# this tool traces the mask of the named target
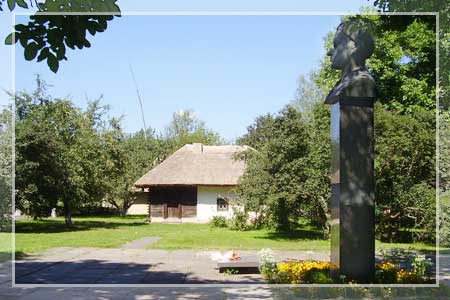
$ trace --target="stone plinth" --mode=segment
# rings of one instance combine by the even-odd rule
[[[332,192],[331,209],[331,261],[339,266],[339,273],[346,276],[346,281],[355,280],[359,283],[369,283],[373,282],[375,271],[375,246],[374,223],[374,141],[373,98],[341,96],[336,103],[331,105],[331,136],[332,148],[331,188]]]

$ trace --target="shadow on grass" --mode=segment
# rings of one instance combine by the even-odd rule
[[[12,259],[12,253],[10,252],[0,252],[0,262],[11,261]],[[15,254],[15,258],[16,260],[20,260],[26,258],[27,256],[24,252],[20,251],[16,251]]]
[[[274,240],[323,240],[323,234],[321,231],[313,229],[296,228],[296,229],[286,232],[281,231],[269,232],[268,231],[267,236],[262,237],[258,237],[258,238]]]
[[[85,231],[93,229],[112,229],[125,226],[130,227],[146,226],[147,224],[140,219],[141,221],[132,222],[128,221],[120,222],[108,222],[108,220],[103,221],[85,220],[81,218],[73,221],[73,226],[69,227],[66,226],[63,220],[46,220],[48,219],[34,221],[24,222],[16,222],[15,227],[15,232],[23,234],[48,233],[72,232],[77,231]]]

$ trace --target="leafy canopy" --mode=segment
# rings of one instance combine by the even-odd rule
[[[35,3],[37,11],[34,15],[30,16],[30,21],[26,24],[18,24],[14,26],[14,31],[5,38],[5,44],[11,45],[19,41],[20,45],[24,48],[24,58],[29,61],[36,60],[38,62],[45,60],[49,68],[55,73],[58,71],[60,62],[67,59],[66,52],[67,48],[73,49],[77,48],[82,49],[85,47],[89,48],[91,45],[87,37],[88,33],[93,36],[97,33],[105,31],[109,22],[115,17],[120,16],[120,8],[116,5],[117,0],[88,1],[76,0],[48,0],[41,2],[29,1],[31,7]],[[7,0],[8,8],[12,11],[17,5],[23,8],[30,8],[25,0]],[[0,0],[0,9],[5,0]],[[75,14],[78,13],[92,13],[91,15],[87,14]]]

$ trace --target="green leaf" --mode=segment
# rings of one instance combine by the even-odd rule
[[[14,0],[7,0],[8,7],[10,10],[11,12],[15,7],[16,1]]]
[[[27,46],[28,42],[28,41],[27,37],[21,36],[17,39],[19,39],[20,43],[22,46],[23,47],[25,48]]]
[[[47,65],[49,66],[50,70],[54,72],[55,74],[58,70],[59,66],[59,62],[58,60],[53,54],[49,53],[47,59]]]
[[[42,49],[38,57],[37,56],[37,61],[39,62],[47,58],[49,54],[49,49],[50,48],[46,47]]]
[[[84,38],[83,43],[84,46],[90,48],[88,47],[92,47],[91,46],[90,42],[86,39],[85,40]]]
[[[10,33],[5,39],[5,44],[7,45],[11,45],[17,42],[18,38],[17,37],[17,33],[15,34],[14,41],[13,40],[13,33]]]
[[[20,32],[25,31],[27,31],[28,27],[23,24],[18,24],[14,26],[15,29]]]
[[[23,8],[28,8],[28,7],[27,3],[23,0],[16,0],[17,5]]]
[[[62,42],[61,44],[58,48],[56,54],[57,54],[57,58],[60,60],[64,58],[66,51],[65,45]]]
[[[25,47],[24,55],[25,59],[29,61],[33,60],[36,56],[39,49],[37,43],[33,42],[29,44]]]

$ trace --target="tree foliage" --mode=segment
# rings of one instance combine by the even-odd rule
[[[440,25],[439,28],[439,43],[440,55],[439,59],[440,103],[441,108],[448,110],[450,106],[450,84],[449,86],[450,78],[450,6],[447,0],[410,0],[406,1],[396,0],[375,0],[373,2],[376,7],[385,12],[438,12]]]
[[[34,2],[38,11],[30,17],[30,21],[26,24],[18,24],[14,26],[14,32],[8,35],[5,39],[5,44],[11,45],[19,41],[24,50],[24,58],[30,61],[36,59],[37,62],[46,61],[49,68],[56,73],[59,68],[60,61],[67,60],[66,53],[67,48],[73,49],[77,48],[80,49],[92,46],[87,37],[88,33],[93,36],[97,33],[105,31],[109,22],[115,17],[120,16],[120,8],[116,5],[117,0],[88,1],[72,0],[47,0],[41,2],[30,0],[29,3],[31,7]],[[16,4],[23,8],[30,8],[25,0],[7,0],[8,7],[11,11],[15,8]],[[0,1],[0,11],[5,1],[5,0]],[[84,14],[75,14],[78,13],[92,13],[92,15]]]
[[[146,172],[160,162],[162,153],[160,142],[155,138],[152,130],[150,128],[145,134],[143,130],[133,134],[126,134],[121,127],[119,120],[111,119],[108,130],[103,134],[104,146],[104,159],[105,173],[103,180],[105,191],[104,199],[120,211],[121,215],[125,216],[128,210],[134,203],[137,197],[136,191],[133,187],[133,183]]]
[[[70,100],[53,98],[47,94],[47,85],[37,76],[37,88],[33,93],[21,92],[16,95],[16,170],[17,208],[36,218],[49,216],[52,208],[61,207],[66,218],[67,225],[71,225],[71,215],[84,207],[100,207],[108,203],[123,215],[135,201],[137,196],[133,187],[134,182],[153,167],[186,143],[198,142],[208,144],[220,144],[220,136],[205,126],[204,122],[196,118],[193,111],[185,111],[173,114],[173,119],[164,134],[157,135],[153,130],[141,131],[131,134],[123,132],[120,118],[107,118],[109,107],[103,106],[99,100],[91,101],[86,109],[82,110],[74,105]],[[1,132],[5,134],[9,127],[4,125]],[[8,145],[6,140],[2,139],[2,147]]]
[[[450,211],[448,203],[444,199],[448,199],[449,180],[450,174],[449,159],[450,155],[449,126],[450,120],[448,113],[450,106],[450,15],[450,6],[448,1],[434,0],[412,0],[408,1],[390,0],[375,0],[373,4],[382,11],[389,12],[439,12],[439,64],[439,98],[440,110],[439,114],[440,124],[440,133],[439,137],[440,141],[439,171],[441,195],[441,209],[440,213],[441,231],[441,242],[447,245],[450,245],[450,235],[448,229],[450,225]]]
[[[58,201],[62,201],[67,225],[71,225],[71,215],[73,208],[87,202],[100,198],[101,189],[97,189],[102,174],[97,167],[100,163],[101,147],[97,134],[97,124],[96,119],[100,109],[94,102],[86,111],[82,111],[73,105],[70,101],[61,99],[51,99],[45,92],[45,85],[38,77],[38,89],[32,94],[22,93],[16,94],[16,172],[17,206],[35,217],[48,216],[52,208],[57,206]]]
[[[376,79],[378,91],[375,109],[375,160],[377,236],[385,240],[401,240],[402,231],[406,231],[416,240],[433,241],[435,224],[435,108],[435,49],[434,20],[426,16],[362,16],[349,18],[372,31],[376,38],[376,52],[366,63]],[[324,57],[319,68],[299,81],[297,97],[292,104],[299,111],[293,121],[281,112],[278,116],[267,115],[258,117],[239,142],[256,148],[247,156],[249,166],[241,181],[238,193],[251,210],[262,208],[262,214],[282,225],[297,221],[299,217],[307,217],[328,235],[328,229],[330,192],[328,175],[330,166],[330,119],[328,107],[323,104],[323,96],[330,91],[339,78],[339,72],[331,68],[329,57]],[[334,32],[330,32],[324,39],[326,49],[330,49]],[[269,172],[274,166],[278,166],[273,173]],[[298,128],[291,124],[298,122]],[[279,128],[290,128],[284,131]]]
[[[418,240],[433,240],[435,231],[436,195],[435,188],[436,176],[435,165],[435,114],[431,111],[425,111],[415,112],[411,115],[402,115],[396,112],[388,111],[377,105],[375,109],[375,133],[376,137],[375,152],[375,167],[377,219],[377,234],[380,239],[389,241],[398,240],[402,230],[408,228],[414,232],[412,238]]]
[[[321,136],[315,135],[314,124],[305,124],[301,114],[291,106],[286,106],[277,116],[268,115],[258,118],[254,124],[248,128],[248,132],[237,142],[251,146],[255,150],[250,150],[244,154],[248,164],[247,171],[241,179],[237,191],[238,195],[246,210],[256,211],[259,216],[265,216],[269,225],[279,230],[289,230],[299,217],[307,218],[314,222],[327,232],[327,221],[329,192],[326,188],[329,151],[321,151],[320,144],[314,144]],[[315,110],[315,120],[324,117],[319,110]],[[326,122],[322,125],[327,127],[330,122]]]
[[[186,110],[180,110],[172,114],[172,119],[170,123],[166,128],[162,138],[166,141],[167,145],[168,154],[170,154],[186,144],[193,143],[202,143],[206,145],[215,145],[223,143],[219,135],[219,134],[207,128],[204,122],[198,118],[193,110],[188,109]]]
[[[368,29],[376,39],[374,54],[367,61],[367,66],[377,82],[377,102],[382,103],[385,108],[406,113],[424,109],[429,110],[436,109],[436,58],[435,25],[434,16],[385,16],[361,15],[350,18],[350,21],[357,22]],[[315,81],[324,91],[330,91],[339,78],[339,72],[331,68],[330,59],[324,58]],[[332,48],[332,39],[335,33],[330,33],[325,38],[325,45],[326,49]]]
[[[7,231],[10,229],[11,213],[11,200],[12,192],[11,194],[12,172],[12,137],[11,120],[12,112],[10,107],[5,107],[0,112],[0,231]]]

